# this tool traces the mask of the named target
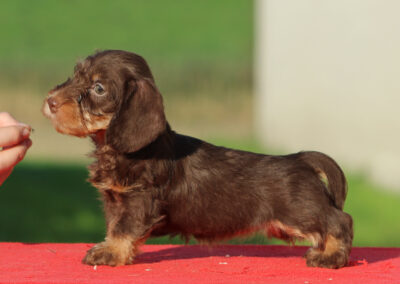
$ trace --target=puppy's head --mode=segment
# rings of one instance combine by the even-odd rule
[[[152,74],[145,60],[138,55],[129,52],[114,50],[109,50],[94,54],[76,65],[73,77],[52,89],[45,100],[42,110],[45,116],[49,118],[58,132],[71,135],[82,137],[105,130],[105,142],[119,152],[127,153],[136,151],[155,140],[166,128],[166,122],[161,95],[156,88]]]

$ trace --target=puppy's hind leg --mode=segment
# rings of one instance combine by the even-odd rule
[[[331,213],[327,219],[327,233],[322,241],[317,248],[310,248],[305,255],[307,261],[307,265],[313,267],[319,267],[335,269],[345,266],[348,262],[349,255],[351,251],[353,236],[353,224],[351,216],[348,214],[333,207]]]

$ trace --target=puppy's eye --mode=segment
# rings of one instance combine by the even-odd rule
[[[105,89],[104,88],[100,83],[96,83],[93,89],[97,95],[103,95],[105,93]]]

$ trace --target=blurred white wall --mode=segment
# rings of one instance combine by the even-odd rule
[[[301,0],[256,0],[255,10],[256,18],[255,82],[256,97],[255,104],[257,127],[257,132],[268,146],[284,151],[317,150],[325,152],[332,156],[346,169],[356,169],[366,172],[373,180],[400,192],[400,7],[400,0]]]

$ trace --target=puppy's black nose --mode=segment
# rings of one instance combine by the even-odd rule
[[[49,106],[50,110],[52,113],[56,113],[57,110],[59,106],[59,104],[55,98],[53,97],[49,97],[47,100],[47,102]]]

